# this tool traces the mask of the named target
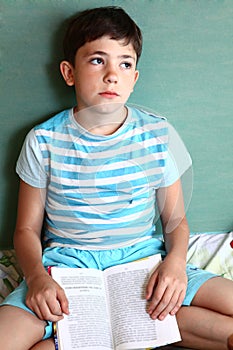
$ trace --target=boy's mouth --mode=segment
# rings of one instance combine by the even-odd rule
[[[111,98],[118,97],[119,95],[119,94],[113,91],[102,91],[104,92],[100,92],[99,95],[103,97],[111,99]]]

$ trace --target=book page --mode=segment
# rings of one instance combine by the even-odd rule
[[[106,297],[104,289],[104,282],[101,270],[89,269],[67,268],[56,268],[51,269],[53,278],[63,287],[69,301],[69,308],[70,314],[57,323],[57,327],[59,342],[59,349],[64,350],[75,350],[79,349],[92,350],[94,349],[103,350],[113,349],[108,311],[107,308]]]
[[[180,340],[180,336],[175,317],[169,315],[164,321],[152,320],[146,312],[147,302],[145,299],[145,289],[151,273],[153,269],[157,266],[160,261],[160,255],[151,257],[133,263],[125,264],[105,270],[105,275],[107,283],[111,313],[111,317],[115,348],[118,350],[143,348],[159,346]],[[166,328],[166,334],[164,331]]]

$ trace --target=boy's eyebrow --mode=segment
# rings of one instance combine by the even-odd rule
[[[108,56],[108,54],[106,52],[102,51],[95,51],[91,53],[87,53],[86,57],[88,57],[96,55],[104,56]],[[125,59],[134,59],[132,60],[136,61],[136,58],[131,55],[125,54],[124,55],[120,55],[116,57],[118,58]]]

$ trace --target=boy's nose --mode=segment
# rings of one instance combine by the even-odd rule
[[[110,83],[115,83],[113,84],[117,83],[117,78],[113,76],[109,76],[107,79],[107,82]]]
[[[110,67],[109,68],[106,72],[105,76],[104,77],[104,81],[107,83],[114,83],[114,84],[118,82],[118,77],[117,73],[114,68]]]

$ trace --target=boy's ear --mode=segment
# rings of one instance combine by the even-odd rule
[[[65,81],[68,86],[73,86],[74,84],[74,70],[73,66],[70,62],[66,61],[62,61],[60,64],[60,70],[63,77]]]
[[[139,72],[137,69],[135,72],[134,84],[136,84],[137,81],[139,77]]]
[[[133,92],[134,88],[135,85],[139,77],[139,71],[137,70],[135,71],[134,82],[133,87],[131,92]]]

